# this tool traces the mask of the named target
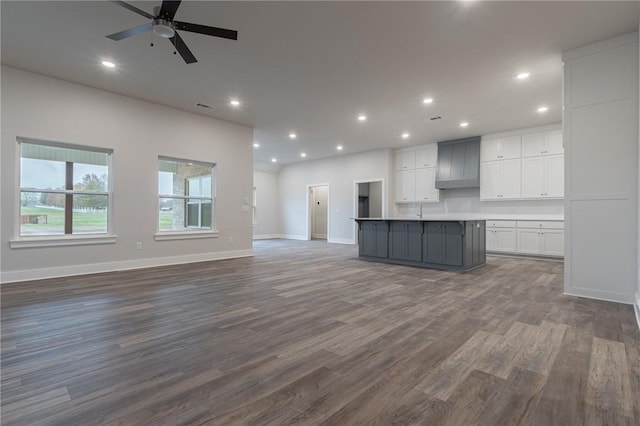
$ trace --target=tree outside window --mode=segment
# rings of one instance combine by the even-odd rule
[[[159,162],[158,184],[159,200],[158,231],[163,232],[209,230],[214,229],[214,203],[215,195],[214,164],[160,157]]]

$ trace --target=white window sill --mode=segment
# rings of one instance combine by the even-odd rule
[[[153,238],[157,241],[174,240],[194,239],[205,238],[217,238],[220,233],[216,230],[212,230],[208,231],[180,231],[168,232],[156,233]]]
[[[116,242],[116,235],[106,234],[92,234],[88,235],[42,236],[22,237],[10,240],[10,246],[12,249],[45,247],[68,246],[106,244],[112,244]]]

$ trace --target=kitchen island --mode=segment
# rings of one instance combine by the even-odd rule
[[[453,220],[445,216],[441,218],[434,217],[424,218],[354,218],[358,224],[359,248],[359,257],[368,260],[408,265],[428,268],[467,271],[486,264],[485,247],[485,220]]]

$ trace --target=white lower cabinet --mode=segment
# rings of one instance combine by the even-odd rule
[[[491,252],[551,256],[564,257],[564,224],[560,221],[487,221],[486,226],[486,251]]]

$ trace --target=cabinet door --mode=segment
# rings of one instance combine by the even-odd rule
[[[544,158],[544,191],[545,197],[561,198],[564,197],[564,155],[560,154],[561,155],[551,155]]]
[[[500,184],[501,184],[500,199],[517,199],[521,197],[521,159],[513,159],[511,160],[500,161],[502,169]]]
[[[499,160],[501,155],[500,150],[500,146],[501,144],[500,139],[487,139],[489,140],[482,139],[480,146],[480,153],[481,161],[490,161]]]
[[[376,234],[376,222],[360,222],[359,243],[359,254],[366,256],[376,256],[377,251],[376,250],[377,235]]]
[[[562,154],[564,153],[562,138],[562,130],[555,130],[553,131],[549,131],[544,133],[544,152],[545,155]]]
[[[527,134],[522,136],[522,157],[526,157],[539,156],[544,154],[545,148],[545,133],[533,133],[531,134]]]
[[[500,184],[501,180],[501,161],[492,161],[490,162],[482,162],[480,166],[481,170],[480,183],[480,198],[483,200],[494,200],[499,199],[500,190],[501,188]]]
[[[404,171],[397,171],[395,177],[396,175],[395,184],[395,196],[396,202],[404,202],[415,201],[416,195],[416,174],[415,170],[408,170]]]
[[[406,170],[415,168],[415,151],[400,151],[395,153],[395,164],[396,170]]]
[[[423,261],[429,263],[439,264],[451,266],[462,266],[462,224],[455,222],[427,222],[425,226],[425,233],[423,237]]]
[[[433,143],[433,146],[424,147],[416,150],[415,155],[415,167],[418,168],[437,167],[437,145]]]
[[[546,230],[546,229],[541,232],[541,254],[549,255],[554,256],[564,256],[564,231],[560,230]]]
[[[536,229],[518,229],[517,238],[517,252],[527,254],[540,254],[541,248],[541,238],[540,231]]]
[[[416,169],[416,197],[417,201],[428,202],[435,202],[439,201],[439,190],[435,188],[436,168],[428,168],[424,169]]]
[[[515,229],[496,229],[496,247],[495,251],[515,253],[517,248],[516,245],[516,234]]]
[[[497,243],[497,232],[495,229],[491,228],[486,228],[486,239],[485,237],[486,249],[488,251],[496,251]]]
[[[500,150],[501,150],[500,157],[503,160],[521,158],[521,135],[516,136],[504,137],[500,139],[501,143]]]
[[[522,161],[522,198],[541,198],[545,196],[544,177],[545,176],[544,169],[544,157],[537,156],[537,157],[524,158]]]
[[[422,235],[422,222],[392,222],[390,226],[389,239],[389,257],[394,259],[420,262],[422,257],[421,249]]]

